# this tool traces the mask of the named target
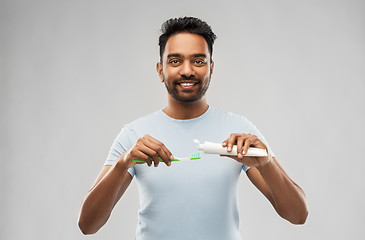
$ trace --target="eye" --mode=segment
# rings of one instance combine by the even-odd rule
[[[205,60],[197,59],[198,60],[194,60],[194,64],[199,65],[204,65],[206,63]]]
[[[169,61],[170,64],[174,64],[175,65],[179,63],[179,60],[175,59],[173,59]]]

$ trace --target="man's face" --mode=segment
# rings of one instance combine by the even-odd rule
[[[161,79],[165,84],[167,90],[171,97],[180,102],[187,103],[195,102],[201,99],[205,94],[209,86],[211,76],[213,69],[213,64],[210,60],[210,55],[207,42],[202,36],[196,34],[186,33],[179,33],[170,37],[167,41],[162,59],[162,64],[158,62],[157,69]]]

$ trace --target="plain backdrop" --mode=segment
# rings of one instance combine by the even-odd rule
[[[1,156],[0,170],[0,239],[8,240],[41,239],[134,239],[139,202],[135,180],[114,210],[107,224],[94,236],[84,236],[77,227],[77,220],[81,202],[102,167],[112,142],[125,123],[166,106],[166,91],[155,70],[156,63],[159,59],[157,43],[161,24],[170,17],[195,16],[208,22],[218,36],[213,53],[215,68],[207,98],[210,105],[243,115],[253,122],[265,136],[280,162],[289,174],[306,192],[310,213],[305,226],[295,226],[280,218],[266,199],[242,173],[238,188],[241,225],[244,239],[257,240],[265,239],[298,240],[311,239],[352,240],[365,239],[364,217],[365,211],[365,158],[363,153],[365,129],[365,2],[352,0],[267,0],[185,1],[49,0],[0,0],[0,61],[1,65],[0,106],[1,110],[0,129]]]

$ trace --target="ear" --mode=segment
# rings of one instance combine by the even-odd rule
[[[213,73],[214,65],[214,61],[211,61],[210,72],[211,76]]]
[[[162,70],[163,72],[163,67],[161,63],[162,62],[158,62],[156,65],[156,69],[158,74],[160,78],[160,81],[163,82],[164,82],[163,77],[163,75]]]

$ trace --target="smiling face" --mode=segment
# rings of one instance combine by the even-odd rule
[[[157,63],[157,70],[162,81],[164,82],[170,98],[182,103],[190,103],[198,101],[202,99],[208,89],[213,68],[213,64],[210,60],[210,55],[207,42],[202,36],[196,34],[186,33],[179,33],[170,37],[167,41],[162,59],[162,63]]]

